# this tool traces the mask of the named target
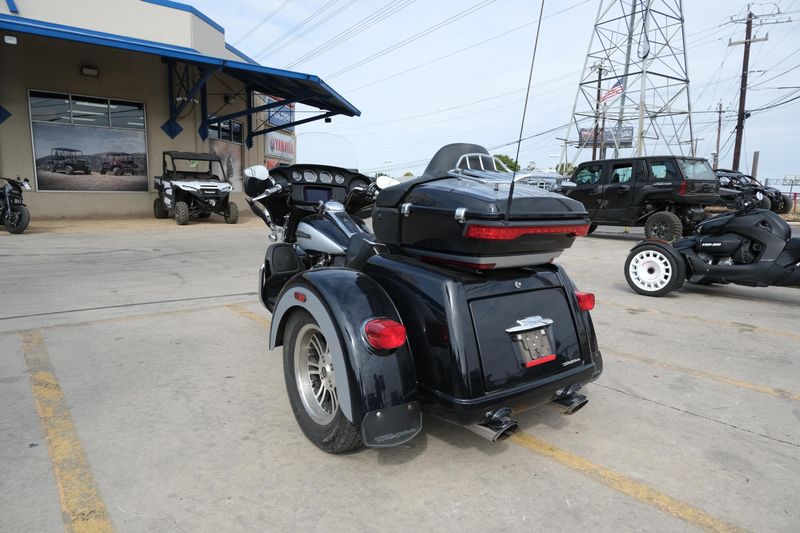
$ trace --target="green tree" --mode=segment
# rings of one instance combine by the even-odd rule
[[[559,174],[571,176],[574,170],[574,165],[570,163],[560,163],[556,166],[556,170]]]
[[[517,171],[521,168],[518,162],[510,156],[502,154],[494,154],[494,157],[498,158],[501,161],[512,171]]]
[[[408,171],[407,171],[402,175],[405,177],[412,177],[415,175],[412,172]]]

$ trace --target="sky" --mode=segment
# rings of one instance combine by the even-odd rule
[[[353,146],[362,172],[420,173],[438,148],[453,141],[485,145],[493,153],[516,154],[541,2],[516,0],[270,0],[192,0],[188,2],[226,28],[226,41],[266,66],[317,75],[362,112],[360,117],[335,116],[331,123],[316,122],[298,127],[298,158],[303,161],[303,133],[323,132]],[[523,167],[533,162],[538,168],[550,168],[558,163],[565,126],[570,120],[600,0],[545,0],[544,9],[522,137],[553,131],[522,142],[518,159]],[[698,156],[711,159],[716,143],[716,114],[711,113],[721,101],[724,110],[720,167],[730,167],[744,46],[729,46],[729,41],[744,40],[744,24],[730,21],[743,18],[749,3],[739,0],[688,0],[683,4],[691,101]],[[769,37],[751,46],[747,110],[760,110],[800,94],[800,0],[780,0],[768,3],[750,3],[757,16],[781,12],[780,16],[757,19],[780,22],[755,28],[754,37]],[[746,124],[740,169],[750,170],[755,149],[761,152],[757,172],[761,179],[800,174],[798,151],[800,100],[753,112]],[[591,159],[591,150],[580,153],[578,161]]]

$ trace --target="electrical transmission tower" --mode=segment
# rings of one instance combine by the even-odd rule
[[[682,0],[600,0],[595,23],[564,143],[562,163],[574,163],[581,156],[582,149],[599,149],[599,157],[604,158],[607,150],[611,150],[614,157],[629,155],[678,154],[693,154],[693,135]]]

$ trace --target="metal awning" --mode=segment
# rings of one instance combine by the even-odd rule
[[[247,94],[247,110],[213,118],[213,122],[246,115],[248,124],[247,144],[251,146],[253,136],[336,115],[359,116],[360,111],[332,89],[319,76],[266,67],[253,63],[218,58],[205,55],[191,48],[150,41],[9,15],[0,14],[0,29],[160,56],[168,65],[170,118],[161,128],[174,139],[181,131],[177,118],[191,99],[200,96],[204,117],[207,113],[205,84],[214,73],[223,73],[244,83],[242,91]],[[299,103],[320,109],[322,114],[274,127],[252,131],[252,114],[288,103]],[[283,100],[271,104],[254,107],[252,95],[254,91]],[[197,68],[198,78],[190,83],[188,70],[179,73],[179,65],[184,67],[191,66]],[[199,130],[200,136],[205,140],[209,122],[205,121]],[[244,55],[227,45],[228,49],[240,56]]]

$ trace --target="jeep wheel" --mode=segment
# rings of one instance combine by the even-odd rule
[[[175,203],[174,210],[174,216],[175,220],[178,225],[184,225],[188,224],[190,216],[188,204],[186,202],[180,201]]]
[[[346,452],[357,448],[362,445],[360,428],[345,417],[339,404],[337,387],[347,387],[345,372],[339,374],[333,364],[333,359],[329,345],[319,326],[311,315],[303,310],[296,310],[288,319],[285,331],[283,352],[284,376],[290,405],[299,426],[308,439],[323,451],[334,454]]]
[[[155,218],[159,219],[163,219],[169,216],[168,210],[164,204],[162,198],[159,197],[154,200],[153,211]]]
[[[771,210],[772,206],[772,203],[769,197],[763,194],[763,198],[758,202],[758,208],[767,210]]]
[[[661,246],[647,244],[634,248],[630,253],[625,264],[624,271],[626,280],[630,287],[639,294],[650,296],[663,296],[680,287],[683,283],[685,276],[685,267],[680,257],[666,250]]]
[[[114,167],[112,172],[115,176],[119,176],[122,175],[122,169],[119,167]]]
[[[237,224],[239,217],[239,212],[237,204],[233,202],[228,202],[228,208],[224,216],[226,223],[231,224]]]
[[[644,228],[645,236],[651,238],[672,242],[683,235],[683,226],[677,215],[667,211],[660,211],[651,215],[647,220]]]
[[[792,201],[791,197],[787,194],[781,194],[780,196],[781,200],[780,205],[776,207],[775,212],[779,214],[787,214],[791,211],[792,205]]]

